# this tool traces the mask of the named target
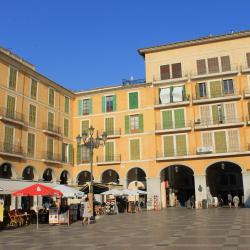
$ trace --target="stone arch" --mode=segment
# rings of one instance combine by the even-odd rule
[[[69,171],[65,170],[63,170],[60,175],[60,184],[67,184],[65,185],[69,184],[70,180],[70,175]]]
[[[36,168],[33,166],[29,165],[25,167],[22,172],[22,179],[27,180],[38,180],[38,174]]]
[[[13,169],[12,164],[8,162],[5,162],[1,164],[0,167],[0,178],[9,179],[13,178]]]
[[[87,182],[90,182],[91,178],[91,173],[89,171],[85,170],[83,172],[82,170],[79,174],[78,172],[77,179],[77,184],[79,185],[83,185]],[[94,181],[94,176],[93,179]]]
[[[101,176],[101,182],[104,183],[115,183],[119,184],[119,176],[118,172],[112,169],[108,169],[104,171]]]
[[[44,180],[42,181],[48,182],[52,182],[56,181],[55,177],[56,179],[55,171],[51,168],[49,167],[45,169],[43,173],[42,179]]]
[[[133,189],[139,189],[146,190],[147,188],[147,177],[146,173],[143,168],[138,167],[134,167],[129,169],[127,173],[127,184],[128,188]]]

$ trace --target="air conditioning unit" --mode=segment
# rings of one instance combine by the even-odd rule
[[[197,150],[197,154],[203,154],[212,153],[213,151],[213,147],[212,146],[208,146],[206,147],[198,147]]]

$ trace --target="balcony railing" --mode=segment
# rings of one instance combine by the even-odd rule
[[[110,136],[110,138],[115,137],[120,137],[121,135],[121,130],[120,128],[118,129],[103,130],[98,130],[100,136],[101,135],[102,135],[103,132],[106,132],[109,139]]]
[[[244,125],[244,117],[237,117],[231,116],[233,117],[223,117],[215,119],[209,119],[203,120],[197,119],[194,123],[194,127],[196,128],[209,127],[213,126],[228,125]]]
[[[241,71],[244,73],[245,72],[250,72],[250,65],[246,64],[243,64],[241,67]]]
[[[157,123],[156,126],[156,132],[157,130],[160,131],[164,130],[168,131],[179,130],[191,129],[192,127],[192,121],[181,120],[181,121],[176,122],[166,121],[166,123]]]
[[[184,72],[181,72],[179,75],[175,76],[169,75],[171,76],[166,76],[159,74],[153,76],[153,82],[173,82],[184,81],[188,79],[188,73]]]
[[[96,161],[99,165],[102,164],[119,164],[121,161],[121,156],[120,154],[118,155],[114,155],[98,156],[96,157]]]
[[[53,124],[48,123],[44,123],[42,127],[43,131],[49,134],[53,134],[56,135],[61,136],[61,127],[57,126]]]
[[[24,118],[25,118],[23,114],[6,108],[2,107],[0,107],[0,117],[2,117],[2,119],[5,119],[10,121],[14,123],[18,123],[23,124],[24,122]]]
[[[240,90],[234,89],[232,90],[231,91],[227,93],[223,91],[213,93],[212,95],[210,94],[209,96],[208,94],[204,96],[193,96],[193,101],[210,100],[217,98],[238,98],[241,94]]]
[[[23,157],[24,155],[24,153],[22,147],[20,145],[16,145],[11,143],[1,142],[0,145],[0,152],[3,154],[15,156],[19,157]]]
[[[62,162],[62,158],[60,154],[56,154],[52,152],[48,151],[46,151],[42,153],[42,157],[43,161],[53,162],[56,163],[60,163]]]
[[[250,96],[250,88],[249,87],[245,89],[244,92],[244,96],[245,98],[249,98]]]

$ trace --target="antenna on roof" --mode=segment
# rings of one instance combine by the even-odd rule
[[[210,33],[209,36],[210,37],[214,36]]]
[[[233,28],[232,30],[231,28],[231,34],[235,33],[234,32]]]

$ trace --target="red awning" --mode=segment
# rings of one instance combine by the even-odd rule
[[[35,196],[39,195],[44,196],[56,196],[60,197],[63,195],[62,192],[59,191],[55,189],[48,187],[44,185],[40,184],[37,183],[37,184],[32,185],[23,189],[16,191],[11,194],[14,196]]]

